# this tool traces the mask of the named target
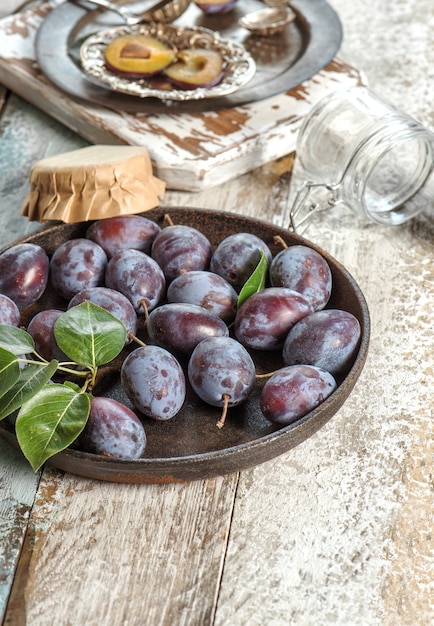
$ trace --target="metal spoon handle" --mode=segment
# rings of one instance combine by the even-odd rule
[[[92,4],[106,9],[117,13],[122,16],[126,15],[125,14],[125,10],[122,6],[112,2],[109,0],[85,0],[90,4]],[[129,13],[127,10],[127,15],[129,15]]]
[[[85,0],[86,4],[95,5],[116,13],[122,17],[127,24],[132,25],[140,22],[151,12],[156,10],[167,3],[168,0],[147,0],[141,3],[141,10],[140,14],[136,14],[130,11],[126,6],[118,4],[109,0]]]

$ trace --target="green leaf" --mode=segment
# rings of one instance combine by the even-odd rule
[[[0,347],[18,356],[34,351],[35,345],[32,337],[25,331],[16,327],[7,325],[0,325]]]
[[[31,364],[27,366],[19,372],[19,376],[15,382],[9,389],[0,399],[0,421],[11,414],[43,387],[44,387],[56,371],[58,365],[58,361],[54,360],[46,365]]]
[[[75,383],[71,381],[64,381],[64,385],[69,387],[77,392],[79,392],[81,391],[81,387]]]
[[[43,388],[24,404],[21,408],[16,421],[16,433],[18,442],[23,452],[35,471],[37,471],[47,459],[69,446],[78,436],[86,424],[90,410],[90,398],[88,394],[78,393],[69,386],[58,384],[51,384]]]
[[[71,308],[58,318],[54,326],[54,332],[56,340],[61,350],[72,360],[81,365],[93,368],[107,363],[117,356],[124,346],[127,333],[125,325],[106,310],[89,301],[84,302]]]
[[[20,376],[20,370],[18,360],[14,354],[0,347],[0,398],[13,386]]]
[[[260,251],[260,259],[255,269],[242,288],[239,294],[237,304],[238,308],[252,295],[257,292],[262,291],[265,287],[268,268],[268,260],[262,248]]]

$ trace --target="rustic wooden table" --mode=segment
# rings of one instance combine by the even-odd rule
[[[434,385],[432,315],[434,299],[434,214],[429,210],[409,224],[394,229],[356,222],[349,212],[339,208],[316,218],[306,235],[344,264],[354,276],[367,298],[372,320],[371,346],[367,364],[350,398],[326,427],[292,451],[242,473],[184,484],[130,485],[99,482],[50,469],[34,474],[22,457],[0,440],[0,619],[9,626],[119,626],[253,626],[258,625],[423,626],[434,623],[434,500],[433,477],[434,443],[432,392]],[[343,21],[345,36],[340,56],[364,71],[372,88],[434,129],[434,5],[431,0],[331,0]],[[28,189],[29,167],[40,158],[86,145],[85,140],[0,86],[0,243],[6,244],[37,228],[18,214]],[[167,192],[166,203],[234,211],[278,223],[286,208],[291,158],[282,158],[221,186],[197,193]]]

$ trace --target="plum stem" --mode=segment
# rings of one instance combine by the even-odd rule
[[[72,365],[78,365],[73,361],[68,362],[58,362],[57,369],[56,371],[61,371],[61,372],[74,375],[78,377],[88,377],[88,370],[84,371],[77,370],[67,366]],[[39,360],[37,361],[33,359],[29,358],[23,358],[18,357],[17,360],[19,363],[43,366],[47,365],[49,362],[35,351],[34,353]]]
[[[224,394],[223,396],[223,400],[224,402],[221,416],[216,425],[220,430],[223,426],[224,426],[227,414],[228,409],[228,405],[230,397],[230,395],[228,394]]]
[[[164,222],[169,226],[173,226],[174,224],[169,214],[165,214],[164,217]]]
[[[141,299],[139,303],[142,309],[143,309],[145,322],[147,324],[149,316],[148,304],[146,300],[147,299]]]
[[[274,242],[280,244],[284,249],[288,248],[288,246],[284,240],[280,235],[275,235],[273,239],[274,239]]]
[[[258,379],[262,379],[269,378],[273,375],[279,371],[280,370],[275,370],[270,372],[261,374],[255,374],[255,378]]]
[[[129,332],[127,337],[139,345],[143,347],[146,347],[147,344],[141,340],[136,336],[133,333]]]

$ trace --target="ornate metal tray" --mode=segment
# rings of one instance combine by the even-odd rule
[[[223,38],[242,44],[256,63],[256,74],[249,83],[229,95],[184,102],[152,98],[142,99],[127,94],[117,93],[92,81],[84,72],[80,63],[80,47],[86,37],[100,30],[119,25],[112,13],[86,10],[69,2],[64,3],[51,11],[44,20],[37,34],[35,49],[38,65],[47,77],[59,88],[70,95],[85,102],[131,113],[160,113],[170,106],[174,111],[189,112],[229,108],[268,98],[291,89],[315,75],[333,59],[342,42],[342,29],[340,21],[336,13],[325,0],[294,0],[290,4],[298,16],[281,34],[270,37],[254,36],[238,25],[238,19],[247,13],[265,7],[259,0],[239,0],[231,12],[221,15],[206,15],[193,3],[174,24],[189,27],[203,27],[218,32]]]
[[[101,86],[110,88],[111,90],[143,98],[151,97],[181,101],[196,100],[225,96],[237,90],[253,78],[256,68],[254,60],[241,44],[223,38],[213,31],[198,27],[194,28],[180,27],[158,23],[152,23],[133,27],[123,26],[101,31],[87,38],[79,49],[82,68],[90,78],[97,81]],[[126,34],[138,34],[151,36],[178,49],[183,49],[193,47],[209,49],[219,53],[225,64],[225,71],[223,79],[219,84],[208,88],[200,87],[189,89],[176,89],[165,81],[159,86],[159,77],[150,79],[132,80],[118,75],[106,68],[104,56],[105,47],[117,37]]]

